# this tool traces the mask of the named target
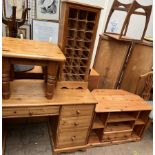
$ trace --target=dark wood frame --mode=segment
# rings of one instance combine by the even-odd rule
[[[4,12],[3,12],[5,17],[7,18],[9,17],[6,17],[6,3],[5,5],[6,0],[3,0],[3,8]],[[27,9],[28,7],[28,0],[24,0],[26,1]],[[27,21],[28,19],[28,14],[27,12],[26,19]]]
[[[146,6],[144,6],[140,4],[136,1],[134,0],[132,3],[128,4],[124,4],[116,0],[114,0],[113,4],[112,5],[111,9],[109,13],[105,27],[104,33],[109,36],[119,40],[129,40],[142,41],[144,39],[145,33],[146,32],[150,17],[152,9],[152,5]],[[130,38],[126,37],[126,35],[128,28],[130,20],[130,18],[133,14],[146,16],[145,24],[143,32],[141,38],[139,39]],[[120,34],[117,33],[107,32],[107,28],[112,15],[116,9],[118,11],[123,11],[127,12],[127,14],[125,20],[121,29],[121,30]],[[141,8],[145,11],[144,12],[140,12],[136,11],[137,9]],[[121,7],[123,6],[124,8]]]

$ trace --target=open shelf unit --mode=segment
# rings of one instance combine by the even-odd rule
[[[60,75],[60,79],[64,81],[87,81],[88,79],[89,70],[90,62],[93,50],[94,43],[96,35],[97,27],[99,18],[100,10],[99,8],[92,7],[66,2],[62,2],[62,9],[68,11],[62,11],[61,20],[60,22],[62,26],[60,26],[59,44],[60,47],[64,53],[66,57],[66,62],[62,65]]]
[[[148,118],[150,111],[128,111],[124,112],[112,112],[96,113],[93,124],[90,136],[89,137],[89,144],[92,145],[98,145],[110,143],[115,143],[132,141],[136,141],[141,139],[143,133],[148,120]]]

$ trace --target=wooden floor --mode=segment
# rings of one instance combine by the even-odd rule
[[[50,142],[48,134],[48,131],[46,123],[35,123],[37,124],[32,123],[34,124],[29,124],[17,125],[9,129],[8,139],[7,140],[6,155],[52,155],[51,150]],[[153,129],[151,126],[145,133],[143,138],[142,141],[123,144],[110,146],[102,147],[98,147],[87,149],[87,151],[85,152],[80,152],[80,151],[72,153],[64,153],[60,155],[152,155],[153,149]]]

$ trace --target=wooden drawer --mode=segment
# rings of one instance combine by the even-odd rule
[[[91,116],[94,110],[94,105],[74,105],[70,106],[62,106],[61,112],[61,116],[64,116],[62,117],[67,116]]]
[[[22,107],[18,108],[16,107],[8,108],[4,108],[2,109],[2,113],[3,117],[24,117],[39,116],[39,115],[44,116],[53,115],[57,115],[59,114],[59,110],[60,106],[48,106],[40,107],[36,106],[38,107]]]
[[[125,131],[127,132],[122,132],[112,133],[104,134],[103,137],[103,141],[108,141],[122,139],[127,139],[130,135],[131,137],[131,131]]]
[[[75,146],[85,145],[86,143],[87,134],[88,130],[84,129],[85,130],[80,130],[76,131],[76,129],[73,133],[73,131],[71,132],[70,130],[66,131],[62,131],[60,134],[60,131],[58,137],[57,142],[57,148],[58,148],[62,147],[60,148]]]
[[[79,117],[78,118],[76,117],[68,117],[70,118],[66,117],[68,118],[64,117],[66,118],[61,118],[60,121],[60,126],[59,124],[60,130],[63,130],[65,128],[69,128],[73,130],[73,129],[78,128],[85,127],[89,128],[91,122],[91,118],[93,117],[90,116],[83,116]]]

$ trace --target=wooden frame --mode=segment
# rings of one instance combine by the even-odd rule
[[[104,34],[119,40],[129,40],[142,41],[144,38],[145,32],[146,32],[150,17],[150,16],[152,9],[152,5],[146,6],[144,6],[140,4],[136,1],[134,0],[132,3],[128,4],[124,4],[118,1],[119,0],[114,0],[114,1],[109,14],[107,20],[104,32]],[[130,19],[133,14],[139,15],[146,16],[146,19],[144,29],[142,35],[140,39],[128,38],[126,35],[128,28],[130,20]],[[123,11],[127,12],[127,14],[125,20],[121,29],[121,30],[120,34],[116,33],[113,33],[107,32],[107,28],[111,17],[115,10],[119,11]],[[141,8],[145,11],[144,12],[140,12],[136,11],[137,9]]]
[[[7,8],[6,8],[7,6],[6,6],[6,1],[9,1],[9,0],[3,0],[3,9],[5,10],[3,12],[4,12],[4,15],[6,18],[11,18],[7,16],[7,13],[6,12],[7,12]],[[24,0],[24,3],[26,6],[25,8],[28,8],[28,0]],[[15,18],[20,19],[20,17],[17,15],[17,17]],[[28,13],[27,13],[27,19],[28,19]],[[21,17],[22,17],[22,12],[21,12]],[[16,3],[18,2],[18,0],[17,1]],[[12,14],[12,11],[11,14]],[[10,3],[12,3],[10,2]],[[14,5],[14,4],[12,6]],[[9,2],[8,2],[9,3]],[[11,5],[11,4],[10,4]],[[10,6],[11,7],[11,6]],[[17,7],[18,7],[18,6]],[[11,11],[11,10],[10,10]]]
[[[52,4],[51,4],[52,6],[54,2],[54,4],[53,9],[55,7],[56,10],[54,10],[54,13],[49,13],[49,16],[43,15],[41,17],[41,13],[39,17],[39,15],[38,11],[39,7],[38,5],[39,1],[38,3],[39,0],[35,0],[35,11],[36,17],[37,19],[46,20],[55,21],[59,21],[60,13],[60,0],[53,0]],[[42,9],[44,9],[44,13],[47,14],[48,12],[47,8],[49,7],[45,6],[47,4],[45,4]],[[58,14],[54,16],[55,15],[52,16],[51,14],[55,14],[56,13]],[[46,0],[44,0],[43,2],[44,4]],[[58,5],[55,4],[56,2],[57,4]]]

